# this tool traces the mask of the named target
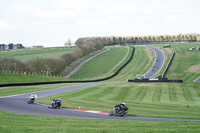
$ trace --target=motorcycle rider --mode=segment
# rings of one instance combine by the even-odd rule
[[[50,105],[49,108],[52,108],[53,107],[53,103],[58,104],[58,102],[60,107],[62,105],[62,101],[60,97],[59,99],[53,99],[53,100]]]
[[[37,94],[31,94],[29,98],[30,98],[31,101],[32,99],[35,104],[36,102]]]
[[[114,106],[113,110],[113,114],[114,114],[121,110],[125,107],[127,107],[125,103],[120,103],[122,104],[118,104]]]

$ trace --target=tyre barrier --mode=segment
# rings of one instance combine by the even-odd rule
[[[112,78],[116,76],[127,64],[129,64],[132,59],[134,55],[135,49],[136,48],[132,47],[133,49],[130,57],[128,61],[122,66],[112,75],[108,77],[100,79],[92,80],[75,81],[58,81],[46,82],[42,82],[26,83],[16,83],[4,84],[0,84],[0,87],[17,86],[26,86],[35,85],[50,84],[66,83],[80,83],[95,82],[104,81]]]
[[[183,83],[183,80],[169,80],[166,78],[161,78],[159,79],[141,79],[143,80],[137,79],[133,80],[127,79],[127,82],[165,82],[178,83]]]

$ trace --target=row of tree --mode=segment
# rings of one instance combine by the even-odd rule
[[[12,58],[0,58],[0,71],[4,70],[15,71],[21,71],[33,73],[48,73],[51,75],[67,75],[68,71],[65,71],[65,69],[78,59],[82,58],[87,55],[95,51],[100,50],[104,47],[104,43],[100,41],[95,41],[97,42],[89,42],[75,48],[76,49],[71,52],[63,55],[58,59],[50,58],[35,58],[25,62]]]
[[[80,38],[76,41],[76,45],[78,46],[89,42],[94,42],[98,40],[101,40],[107,44],[104,45],[115,45],[119,44],[134,43],[142,44],[147,43],[155,43],[172,42],[200,42],[200,34],[180,34],[178,35],[168,35],[150,36],[136,36],[120,37],[115,36],[107,37],[92,37]]]

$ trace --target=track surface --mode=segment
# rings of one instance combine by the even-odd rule
[[[165,57],[162,51],[158,48],[153,47],[151,46],[147,46],[150,48],[154,51],[156,58],[153,66],[144,76],[144,77],[149,79],[150,78],[155,75],[155,74],[159,72],[163,65],[165,60]]]
[[[49,116],[66,117],[77,118],[81,118],[100,119],[109,119],[128,120],[132,120],[151,121],[198,121],[196,120],[192,120],[174,119],[154,118],[136,117],[132,117],[128,116],[122,117],[109,116],[104,114],[98,114],[86,112],[83,112],[72,110],[60,108],[61,109],[51,109],[47,107],[49,106],[38,104],[27,104],[27,102],[31,93],[27,94],[13,96],[3,97],[0,98],[0,111],[4,111],[13,113],[24,114],[34,115]],[[54,95],[60,94],[66,92],[68,92],[87,87],[103,84],[107,84],[105,83],[95,83],[91,84],[86,84],[75,86],[67,87],[44,91],[36,92],[38,94],[38,98]]]
[[[200,82],[200,77],[199,77],[193,82]]]

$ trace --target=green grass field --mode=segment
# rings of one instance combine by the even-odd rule
[[[0,97],[2,96],[6,96],[19,94],[23,94],[35,92],[46,90],[48,90],[58,88],[65,87],[69,86],[80,85],[80,83],[63,83],[61,84],[53,84],[47,85],[49,84],[45,85],[40,85],[26,86],[22,86],[6,87],[0,87]]]
[[[107,52],[103,54],[96,57],[94,58],[96,59],[91,60],[83,65],[76,73],[71,76],[72,79],[95,79],[109,76],[115,72],[116,72],[117,69],[124,64],[125,61],[123,62],[119,65],[118,64],[126,55],[128,51],[129,53],[127,59],[129,58],[132,51],[132,48],[128,49],[128,47],[110,47],[110,50]],[[117,64],[118,66],[116,69],[112,70]]]
[[[42,82],[57,81],[64,81],[68,80],[68,79],[61,77],[56,77],[50,76],[52,77],[44,76],[29,75],[15,74],[4,74],[0,73],[0,84],[13,83],[27,83]]]
[[[51,117],[45,116],[24,115],[20,114],[14,114],[10,113],[0,112],[0,132],[3,133],[11,133],[9,132],[16,133],[20,133],[24,132],[29,133],[36,132],[45,133],[50,132],[59,133],[63,132],[76,133],[131,133],[183,133],[192,133],[190,132],[196,133],[200,132],[200,122],[163,122],[133,121],[111,120],[86,119],[72,118]]]
[[[184,84],[176,83],[131,83],[123,82],[101,85],[86,88],[54,96],[38,99],[37,102],[49,105],[53,98],[62,98],[63,103],[62,107],[70,109],[79,108],[88,110],[103,111],[107,112],[111,111],[113,106],[122,102],[128,103],[129,111],[128,115],[133,116],[145,117],[166,118],[196,119],[200,119],[200,92],[199,83],[191,82],[199,76],[200,64],[199,60],[200,51],[189,51],[188,48],[195,46],[200,46],[200,43],[192,43],[190,44],[172,44],[169,50],[177,52],[176,54],[168,73],[167,73],[166,77],[170,79],[184,79]],[[35,131],[46,132],[154,132],[181,132],[179,133],[188,132],[200,132],[200,122],[159,122],[137,121],[104,120],[70,118],[64,118],[54,117],[25,115],[0,112],[0,132],[31,132]],[[155,57],[150,49],[148,52],[146,48],[137,46],[133,60],[115,77],[108,81],[124,81],[127,79],[134,79],[137,74],[143,74],[147,72],[154,63]],[[1,96],[29,93],[30,92],[58,88],[66,85],[67,84],[55,85],[12,87],[0,88]],[[166,60],[168,60],[171,56],[168,50],[164,49],[164,52],[167,56]],[[153,45],[161,48],[164,45]],[[68,84],[72,86],[76,84]]]
[[[62,98],[63,103],[62,108],[77,109],[80,107],[84,110],[104,111],[107,112],[111,111],[113,106],[119,103],[125,102],[130,109],[128,115],[141,117],[166,118],[192,119],[200,119],[200,89],[198,83],[194,84],[159,83],[128,83],[117,83],[102,85],[86,88],[79,90],[45,98],[38,99],[38,102],[49,105],[50,101],[55,98]]]
[[[38,57],[44,57],[55,58],[59,58],[60,56],[73,50],[75,48],[44,48],[40,49],[22,49],[18,50],[6,51],[0,52],[0,57],[3,58],[10,58],[8,57],[18,59],[24,62],[25,61]]]

